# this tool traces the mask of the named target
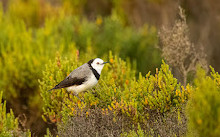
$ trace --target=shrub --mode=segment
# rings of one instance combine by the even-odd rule
[[[138,125],[138,127],[137,131],[135,130],[131,130],[128,132],[123,132],[121,135],[121,137],[151,137],[151,136],[147,134],[141,129],[140,125]]]
[[[180,19],[177,19],[174,24],[172,28],[164,27],[162,29],[159,34],[160,40],[161,40],[162,50],[162,55],[168,63],[170,65],[173,67],[177,68],[177,70],[181,73],[180,78],[184,81],[182,81],[185,87],[187,83],[187,79],[191,71],[195,73],[196,69],[196,67],[198,64],[202,66],[206,69],[208,70],[206,56],[203,50],[203,47],[201,46],[197,49],[195,45],[190,41],[189,34],[189,30],[188,26],[186,22],[186,16],[183,9],[179,6],[179,15]]]
[[[220,135],[220,99],[219,101],[220,95],[220,91],[218,87],[217,88],[217,83],[211,78],[207,76],[205,76],[205,71],[200,69],[197,74],[197,77],[195,82],[196,84],[197,89],[193,92],[191,97],[189,100],[187,107],[187,112],[189,116],[189,135],[192,136],[198,135],[199,136],[203,136],[216,137]],[[212,75],[216,78],[215,76],[218,75],[213,73],[212,71]]]
[[[60,27],[62,22],[62,21],[67,22],[66,19],[60,20],[60,22],[56,22],[56,19],[48,19],[45,27],[37,29],[27,27],[23,20],[17,19],[14,20],[12,17],[8,16],[8,11],[3,12],[3,10],[0,6],[0,27],[1,31],[0,38],[0,77],[1,75],[0,84],[0,90],[5,90],[3,97],[11,106],[14,110],[15,114],[25,113],[29,120],[26,126],[31,127],[33,123],[28,123],[30,122],[37,121],[41,114],[41,99],[39,95],[39,86],[38,81],[42,76],[41,72],[49,58],[54,58],[58,50],[62,53],[71,53],[71,49],[75,47],[74,43],[68,42],[68,47],[63,43],[59,43],[65,41],[62,37],[58,39],[59,30],[65,29]],[[50,28],[54,26],[54,30]],[[64,38],[68,39],[67,37]]]
[[[143,106],[148,107],[153,110],[157,110],[161,112],[162,113],[168,111],[173,107],[177,107],[179,106],[187,100],[191,90],[193,89],[189,85],[185,87],[187,88],[186,89],[180,84],[177,83],[177,79],[173,77],[168,65],[164,62],[161,66],[160,71],[156,70],[156,72],[155,76],[151,75],[149,73],[144,77],[140,75],[138,80],[130,84],[130,85],[124,92],[122,99],[127,101],[125,102],[127,102],[133,103],[131,102],[138,102],[137,106],[138,106],[137,110],[142,110]]]
[[[80,49],[80,54],[86,52],[91,52],[96,53],[97,56],[106,56],[106,54],[110,49],[117,55],[121,55],[124,59],[130,57],[134,61],[136,57],[141,62],[137,64],[138,69],[145,73],[157,66],[160,62],[159,52],[153,47],[157,44],[156,29],[147,25],[144,28],[137,31],[131,27],[123,25],[120,21],[113,17],[103,18],[98,18],[101,20],[101,24],[96,21],[88,21],[87,19],[83,19],[77,16],[72,16],[68,14],[50,14],[55,9],[50,9],[47,11],[42,11],[42,9],[30,8],[31,7],[39,7],[40,3],[37,1],[30,0],[26,1],[17,0],[17,1],[12,0],[4,13],[2,8],[0,8],[0,29],[2,30],[0,36],[0,65],[1,69],[0,74],[2,78],[0,81],[0,89],[5,89],[4,98],[6,98],[10,104],[20,104],[20,101],[27,100],[24,104],[28,107],[30,105],[37,106],[33,100],[40,100],[38,94],[39,91],[37,79],[42,77],[41,71],[49,59],[55,58],[56,52],[59,51],[61,55],[65,55],[68,57],[73,53],[76,48]],[[48,17],[34,21],[35,16],[41,18],[40,15],[44,12],[48,13]],[[48,2],[43,2],[42,5],[50,7],[51,6]],[[31,12],[21,11],[21,7]],[[143,51],[152,51],[148,54],[144,54]],[[63,11],[60,6],[59,10]],[[31,24],[36,22],[36,25]],[[33,98],[30,98],[30,93]],[[39,23],[39,22],[43,22],[43,24]],[[15,108],[19,108],[17,105]],[[37,26],[41,24],[40,27]]]
[[[5,90],[3,97],[13,109],[15,114],[25,113],[28,119],[25,127],[32,128],[36,125],[42,112],[41,107],[42,101],[39,95],[40,90],[38,80],[44,77],[41,71],[45,70],[45,64],[49,64],[47,60],[56,58],[58,50],[60,55],[70,58],[80,51],[80,55],[85,55],[85,57],[72,57],[75,59],[69,61],[65,60],[67,65],[71,61],[76,61],[70,69],[63,63],[64,59],[60,59],[63,69],[63,74],[57,67],[56,69],[59,73],[56,80],[53,75],[47,75],[52,77],[53,83],[47,85],[54,85],[66,75],[65,74],[93,57],[101,56],[107,58],[106,54],[110,49],[116,55],[120,55],[123,59],[127,59],[128,64],[121,59],[112,57],[113,61],[112,66],[108,66],[103,72],[103,79],[95,89],[95,94],[88,92],[82,95],[92,109],[96,104],[101,108],[110,108],[112,104],[119,103],[124,104],[121,100],[122,93],[127,89],[129,84],[135,81],[135,71],[137,65],[138,71],[145,73],[153,69],[159,65],[161,61],[160,56],[160,52],[154,47],[157,43],[157,31],[155,27],[146,25],[137,29],[132,27],[125,24],[125,23],[115,11],[110,17],[103,17],[99,16],[96,20],[89,20],[80,15],[83,11],[84,5],[86,1],[74,1],[66,0],[59,3],[55,6],[48,1],[20,0],[9,0],[5,8],[0,7],[0,71],[0,90]],[[51,69],[51,74],[55,74],[52,63],[46,69]],[[75,103],[69,103],[67,99],[65,103],[71,106]],[[65,111],[70,110],[69,107],[64,105]],[[110,72],[108,75],[104,76],[108,71]],[[76,101],[78,100],[71,96],[67,98],[74,98]],[[61,98],[56,101],[60,103]],[[45,109],[44,112],[50,112]],[[59,109],[54,111],[58,112]],[[109,81],[107,84],[105,81]]]
[[[130,120],[118,115],[118,116],[115,115],[113,111],[109,111],[103,110],[97,107],[96,109],[83,109],[76,108],[77,111],[74,116],[70,117],[69,117],[67,121],[58,123],[58,135],[63,137],[68,136],[119,136],[123,132],[121,131],[126,131],[130,128],[132,124]]]
[[[114,111],[107,109],[101,109],[97,107],[95,108],[87,108],[83,109],[75,108],[75,112],[74,115],[70,116],[64,121],[58,122],[58,135],[61,136],[88,136],[88,135],[92,136],[96,135],[99,136],[129,136],[136,135],[143,136],[141,135],[148,136],[182,136],[186,135],[186,128],[187,130],[186,121],[186,117],[183,110],[176,110],[171,112],[167,112],[163,115],[154,111],[148,112],[150,117],[145,123],[134,123],[129,117],[125,115],[121,115],[121,113],[115,113]]]
[[[220,88],[220,76],[218,72],[215,72],[214,68],[210,67],[211,69],[211,75],[213,78],[218,88]]]
[[[19,125],[18,120],[14,115],[12,110],[10,108],[10,112],[8,113],[6,113],[6,101],[5,101],[2,103],[0,103],[0,136],[8,137],[19,136],[23,136],[30,137],[31,135],[31,133],[29,131],[25,132],[21,131],[18,126]],[[2,98],[3,92],[0,92],[0,101],[2,102]]]
[[[40,82],[41,92],[41,96],[43,97],[44,105],[43,109],[44,113],[43,118],[52,122],[70,122],[71,117],[76,120],[79,119],[78,114],[81,110],[86,112],[95,109],[102,109],[104,113],[109,112],[113,113],[115,118],[120,117],[124,117],[136,125],[139,123],[143,126],[148,124],[149,121],[156,121],[156,119],[151,120],[150,116],[156,114],[161,119],[165,116],[177,108],[181,109],[183,104],[185,104],[192,89],[189,85],[185,88],[177,83],[177,79],[173,78],[168,66],[163,62],[160,71],[156,72],[155,76],[151,75],[148,73],[146,77],[140,75],[137,81],[135,77],[135,71],[130,68],[130,62],[126,63],[116,56],[114,57],[110,52],[109,59],[111,64],[104,67],[99,84],[94,89],[84,93],[80,93],[79,96],[84,99],[84,103],[80,101],[70,93],[67,93],[64,89],[54,90],[50,92],[46,92],[69,74],[72,70],[82,64],[81,62],[86,62],[86,58],[80,58],[78,61],[75,56],[69,60],[58,57],[54,63],[50,62],[46,67],[46,69],[43,73],[43,78]],[[155,134],[161,134],[158,130]]]
[[[98,27],[98,32],[92,40],[94,40],[94,45],[98,55],[102,56],[110,50],[113,51],[114,54],[118,55],[123,59],[129,58],[132,62],[136,62],[137,66],[137,70],[143,72],[141,73],[145,74],[149,71],[152,71],[161,64],[160,50],[156,48],[157,42],[158,42],[157,35],[157,30],[154,26],[150,26],[146,24],[142,27],[138,29],[133,28],[125,25],[123,23],[118,16],[111,15],[113,16],[106,18],[103,19],[103,23],[102,25]]]
[[[43,73],[43,78],[40,82],[41,87],[41,95],[43,98],[45,104],[43,109],[46,115],[53,116],[57,113],[59,118],[61,108],[68,108],[72,114],[71,108],[76,107],[76,104],[84,106],[86,104],[78,102],[79,100],[71,94],[66,93],[64,89],[60,90],[55,90],[51,92],[46,92],[51,88],[66,77],[71,71],[83,64],[80,62],[87,62],[92,57],[88,54],[82,57],[84,58],[79,57],[79,61],[76,56],[71,57],[71,59],[60,59],[60,57],[57,57],[56,62],[50,62]],[[126,81],[131,78],[132,79],[135,75],[135,71],[126,66],[126,63],[120,59],[119,60],[116,56],[114,60],[113,57],[110,53],[110,60],[113,65],[109,66],[105,66],[105,68],[102,72],[101,78],[104,80],[100,80],[96,90],[97,91],[94,95],[92,92],[84,92],[84,101],[91,107],[98,105],[102,107],[108,107],[109,104],[110,106],[113,98],[120,98],[120,92],[115,92],[117,87],[119,89],[124,88]],[[107,82],[104,81],[109,81]],[[102,92],[105,91],[107,92]]]

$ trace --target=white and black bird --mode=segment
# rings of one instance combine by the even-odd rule
[[[48,91],[50,91],[55,89],[59,89],[64,88],[69,92],[73,92],[74,95],[79,98],[78,95],[79,92],[85,91],[93,87],[97,84],[101,74],[101,72],[105,64],[110,62],[105,62],[101,59],[100,58],[96,58],[94,59],[93,59],[84,64],[71,72],[66,78],[53,88]]]

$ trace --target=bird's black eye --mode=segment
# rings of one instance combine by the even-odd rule
[[[100,64],[98,61],[97,64]]]

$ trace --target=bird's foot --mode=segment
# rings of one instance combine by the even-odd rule
[[[79,96],[78,95],[74,95],[82,102],[85,103],[83,99],[79,98]]]

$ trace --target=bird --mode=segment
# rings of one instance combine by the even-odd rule
[[[93,87],[97,84],[101,74],[101,72],[103,68],[106,63],[110,63],[108,61],[106,62],[99,58],[95,58],[90,60],[86,63],[72,71],[67,77],[54,87],[51,89],[47,91],[49,91],[57,89],[65,88],[68,92],[72,92],[76,97],[82,101],[78,96],[78,93],[85,91]]]

